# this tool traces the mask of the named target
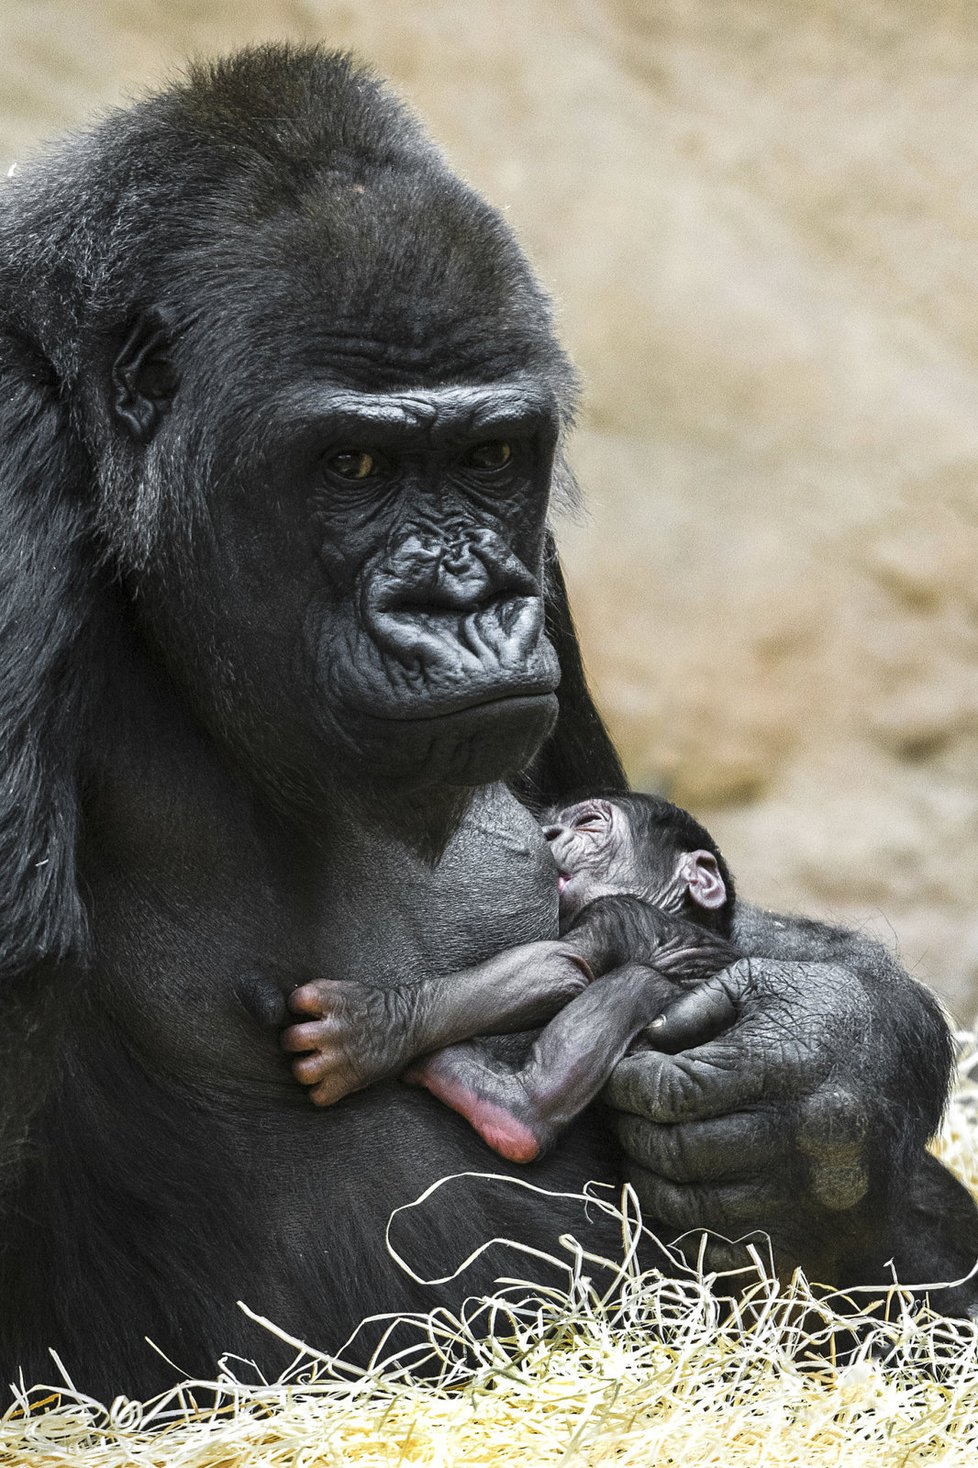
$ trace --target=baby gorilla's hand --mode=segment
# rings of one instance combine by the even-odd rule
[[[293,1024],[284,1030],[280,1041],[286,1051],[297,1054],[291,1068],[296,1080],[310,1088],[310,1099],[319,1106],[328,1106],[376,1081],[396,1075],[412,1057],[404,1052],[402,1041],[406,1036],[405,1013],[398,989],[383,989],[352,981],[319,980],[295,989],[287,1000],[293,1014],[316,1016],[313,1020]]]

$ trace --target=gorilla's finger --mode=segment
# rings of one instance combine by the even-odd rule
[[[631,1161],[672,1182],[684,1184],[745,1179],[777,1169],[781,1178],[796,1152],[790,1136],[786,1136],[783,1120],[772,1114],[751,1112],[715,1118],[704,1121],[660,1124],[624,1112],[617,1118],[616,1125],[622,1148]]]
[[[706,1229],[735,1238],[758,1227],[758,1219],[764,1219],[769,1227],[775,1227],[781,1218],[791,1217],[790,1201],[783,1196],[775,1182],[756,1180],[751,1183],[732,1183],[713,1186],[675,1184],[642,1169],[628,1168],[628,1179],[638,1196],[646,1223],[667,1242],[688,1230]]]
[[[743,1048],[720,1039],[693,1051],[686,1051],[673,1056],[651,1051],[640,1052],[626,1057],[619,1063],[602,1092],[602,1099],[615,1108],[653,1121],[667,1123],[705,1119],[754,1105],[771,1092],[771,1079],[762,1065],[744,1065]]]
[[[343,1099],[358,1088],[356,1084],[350,1076],[343,1077],[330,1073],[322,1081],[308,1092],[309,1098],[317,1107],[328,1107]]]
[[[741,989],[738,979],[738,969],[725,971],[686,991],[643,1031],[642,1040],[657,1050],[672,1054],[708,1042],[729,1027],[738,1018]]]

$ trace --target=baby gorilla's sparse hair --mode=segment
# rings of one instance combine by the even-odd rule
[[[626,815],[637,847],[652,871],[665,870],[664,862],[682,853],[698,850],[708,851],[715,859],[726,890],[726,899],[718,909],[708,911],[685,900],[690,916],[702,926],[708,926],[728,938],[731,934],[735,897],[735,885],[728,866],[712,836],[689,812],[660,796],[633,792],[627,794],[615,791],[601,797],[617,805]]]

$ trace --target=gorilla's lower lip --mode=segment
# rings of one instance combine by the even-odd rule
[[[517,712],[517,705],[524,704],[529,707],[556,696],[556,687],[548,682],[535,687],[523,688],[509,692],[498,692],[490,695],[475,693],[467,698],[463,696],[452,700],[433,700],[427,709],[422,706],[408,711],[389,711],[373,708],[363,707],[360,712],[371,719],[396,725],[415,724],[427,724],[484,709],[488,710],[505,705],[513,705],[513,712]]]

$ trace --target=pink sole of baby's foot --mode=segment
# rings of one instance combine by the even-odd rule
[[[530,1129],[504,1108],[484,1100],[469,1088],[454,1080],[439,1075],[434,1068],[415,1067],[403,1077],[412,1084],[425,1086],[439,1101],[463,1116],[490,1147],[506,1160],[521,1163],[532,1162],[540,1153],[540,1143]]]

